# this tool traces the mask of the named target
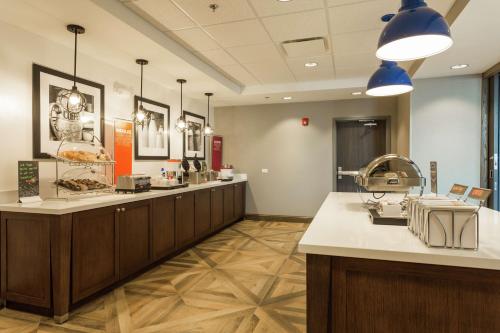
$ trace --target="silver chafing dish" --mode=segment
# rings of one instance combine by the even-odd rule
[[[418,166],[412,161],[406,157],[395,154],[388,154],[379,157],[370,162],[366,167],[362,168],[358,171],[339,171],[338,174],[343,175],[353,176],[357,184],[369,192],[408,192],[413,187],[420,187],[422,192],[425,185],[425,180]]]

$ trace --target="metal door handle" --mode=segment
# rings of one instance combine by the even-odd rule
[[[342,179],[342,174],[341,176],[342,168],[343,167],[339,166],[337,168],[337,179]]]
[[[116,208],[116,212],[120,212],[120,208]]]
[[[121,208],[121,211],[124,212],[125,212],[126,209],[125,208]]]

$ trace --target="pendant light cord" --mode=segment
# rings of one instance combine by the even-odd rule
[[[208,102],[207,106],[208,116],[207,124],[210,125],[210,95],[206,96],[208,97]]]
[[[181,102],[180,106],[181,118],[184,119],[183,108],[183,84],[181,81],[180,85],[181,83]]]
[[[141,76],[140,93],[141,96],[140,101],[140,105],[142,108],[143,92],[143,63],[141,63]]]
[[[73,86],[77,87],[76,86],[76,75],[77,57],[77,35],[78,33],[76,28],[74,34],[75,35],[74,46],[74,75],[73,82],[74,80]]]

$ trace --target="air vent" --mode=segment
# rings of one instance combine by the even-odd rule
[[[327,40],[323,37],[312,37],[314,38],[309,38],[293,40],[284,41],[282,44],[284,50],[288,57],[304,57],[321,55],[327,53],[328,49]]]

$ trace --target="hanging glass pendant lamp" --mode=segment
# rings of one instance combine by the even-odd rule
[[[72,89],[62,96],[62,103],[68,112],[80,114],[79,113],[86,109],[86,100],[84,95],[77,89],[76,82],[77,51],[77,36],[84,33],[85,29],[81,26],[73,24],[67,26],[68,31],[74,34],[74,63],[73,84]]]
[[[382,61],[380,68],[372,75],[368,83],[366,94],[371,96],[375,96],[379,97],[384,96],[391,96],[403,94],[412,91],[413,87],[411,79],[406,71],[402,68],[398,66],[396,62],[388,61]]]
[[[187,130],[188,128],[187,122],[185,120],[183,110],[183,86],[187,81],[184,79],[177,79],[177,81],[180,85],[181,89],[180,90],[180,116],[176,121],[175,127],[177,131],[182,133],[183,132]]]
[[[212,127],[210,125],[210,97],[213,96],[213,93],[205,93],[205,96],[206,94],[208,100],[207,105],[207,111],[208,115],[207,124],[204,128],[203,132],[205,136],[209,137],[213,135],[214,131]]]
[[[388,22],[379,39],[376,55],[379,59],[393,61],[406,61],[420,59],[441,53],[451,47],[453,43],[448,23],[442,15],[428,6],[424,0],[401,0],[402,5],[399,11],[396,15],[391,14],[385,15],[381,18],[384,22]]]
[[[137,124],[142,125],[146,117],[146,113],[145,111],[142,103],[143,99],[143,67],[149,63],[147,60],[143,59],[136,59],[136,63],[140,65],[141,67],[141,73],[140,78],[141,76],[140,85],[140,99],[139,106],[137,112],[133,114],[133,121]]]

